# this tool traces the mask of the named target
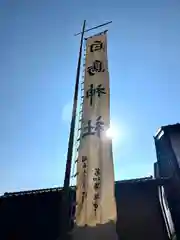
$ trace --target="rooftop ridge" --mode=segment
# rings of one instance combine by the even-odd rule
[[[4,195],[0,196],[0,198],[5,198],[15,196],[32,195],[38,194],[41,193],[54,192],[58,192],[62,190],[62,187],[57,187],[53,188],[47,188],[43,189],[31,190],[15,192],[5,192]],[[116,184],[127,183],[141,183],[149,181],[157,182],[166,180],[167,179],[161,178],[157,179],[152,177],[154,176],[148,176],[150,177],[146,177],[140,178],[130,179],[115,181],[115,186]],[[75,189],[75,186],[71,186],[72,189]]]

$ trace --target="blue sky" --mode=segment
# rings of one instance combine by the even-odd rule
[[[158,128],[162,125],[171,124],[179,122],[180,116],[179,100],[180,84],[180,30],[179,26],[180,18],[180,2],[176,0],[138,0],[86,1],[78,0],[74,1],[44,0],[25,0],[7,1],[0,0],[0,126],[0,194],[9,191],[15,191],[44,188],[62,185],[63,181],[67,147],[71,109],[79,44],[79,38],[72,35],[80,30],[83,20],[87,19],[87,28],[110,20],[114,22],[109,26],[108,41],[108,47],[111,93],[111,118],[120,130],[119,138],[114,145],[115,180],[148,176],[153,173],[152,165],[156,160],[153,137]]]

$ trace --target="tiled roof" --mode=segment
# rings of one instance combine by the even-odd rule
[[[58,187],[54,188],[40,189],[27,191],[13,192],[8,192],[4,193],[4,195],[0,197],[1,198],[5,198],[14,196],[31,195],[39,194],[43,193],[52,192],[58,192],[62,190],[62,187]],[[134,183],[144,183],[149,181],[154,182],[158,183],[156,184],[161,184],[167,179],[155,179],[151,176],[149,177],[148,177],[132,179],[117,181],[115,182],[116,186],[117,184]],[[75,189],[75,186],[70,187],[73,189]]]
[[[148,177],[140,178],[131,179],[116,181],[115,184],[125,183],[129,183],[142,182],[148,181],[153,179],[153,176]]]
[[[47,192],[54,192],[61,191],[62,189],[61,187],[58,187],[54,188],[41,189],[35,190],[24,191],[16,192],[7,192],[3,194],[5,195],[1,196],[1,198],[4,197],[16,196],[27,195],[39,194]]]
[[[168,182],[169,178],[154,178],[151,176],[149,177],[139,178],[126,180],[116,181],[115,184],[135,184],[142,183],[146,183],[148,182],[153,183],[157,185],[163,185],[167,180]]]

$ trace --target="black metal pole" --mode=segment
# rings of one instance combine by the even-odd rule
[[[86,21],[84,20],[81,36],[79,53],[77,69],[76,78],[75,88],[73,106],[71,123],[70,128],[70,132],[68,144],[67,158],[66,163],[66,167],[62,194],[61,213],[61,217],[60,215],[61,223],[60,234],[61,238],[60,239],[64,240],[68,238],[69,222],[70,224],[69,217],[69,209],[70,205],[69,196],[69,188],[71,171],[72,159],[73,150],[74,142],[74,135],[75,129],[76,115],[78,98],[79,82],[81,65],[82,51],[83,44],[83,40],[85,29],[85,27]]]
[[[85,22],[87,21],[84,21],[80,44],[79,55],[77,68],[76,79],[74,97],[73,106],[71,123],[70,128],[70,132],[68,146],[67,159],[66,164],[66,168],[64,182],[64,189],[67,188],[69,188],[70,177],[71,171],[72,158],[73,150],[74,139],[75,125],[76,116],[78,97],[79,84],[80,72],[81,64],[82,50],[84,33],[85,27]]]

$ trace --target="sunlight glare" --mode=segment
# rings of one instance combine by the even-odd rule
[[[110,127],[110,128],[106,130],[106,136],[111,139],[116,139],[118,134],[118,129],[116,129],[112,127]]]

